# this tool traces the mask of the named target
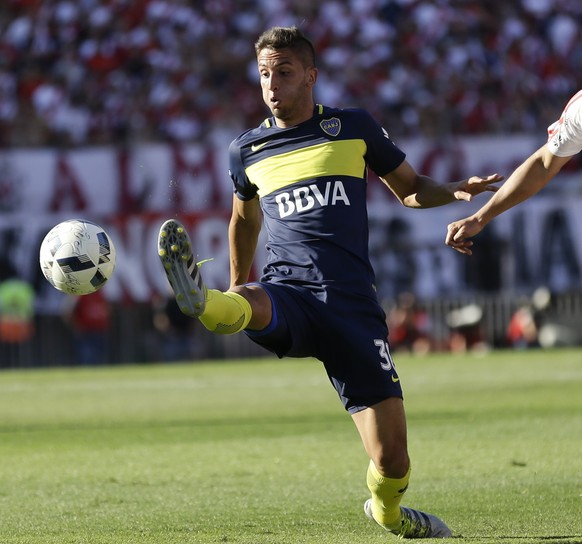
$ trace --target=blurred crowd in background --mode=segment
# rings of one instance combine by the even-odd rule
[[[315,42],[320,72],[316,99],[328,105],[365,107],[397,136],[536,132],[553,121],[573,92],[582,86],[582,2],[578,0],[329,0],[324,2],[302,0],[5,0],[0,3],[0,146],[16,146],[125,144],[140,141],[195,142],[217,126],[235,131],[258,124],[267,114],[259,95],[253,44],[260,33],[271,25],[298,25]]]
[[[128,145],[144,142],[204,142],[215,129],[235,134],[261,122],[268,114],[260,95],[253,42],[268,27],[298,25],[315,43],[319,73],[315,99],[330,106],[367,108],[395,137],[439,137],[452,135],[539,134],[556,119],[571,95],[582,86],[582,0],[1,0],[0,5],[0,148],[51,146],[68,148],[95,145]],[[99,364],[104,362],[187,359],[238,354],[251,348],[198,337],[197,328],[163,297],[136,311],[131,321],[139,332],[134,342],[121,342],[131,307],[122,315],[99,295],[69,301],[60,320],[34,315],[34,292],[10,273],[0,273],[0,368],[45,363],[74,361],[78,364]],[[573,336],[572,323],[559,322],[581,312],[582,298],[564,297],[550,305],[550,297],[492,303],[422,306],[413,293],[400,292],[386,308],[393,350],[420,353],[442,350],[454,352],[483,351],[493,347],[524,348],[582,344],[582,335]],[[68,333],[74,340],[65,352],[60,340]],[[120,350],[131,343],[136,353]]]

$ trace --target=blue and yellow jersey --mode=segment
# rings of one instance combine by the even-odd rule
[[[366,204],[367,168],[382,176],[391,172],[403,162],[405,154],[395,146],[381,126],[366,111],[359,109],[335,109],[316,105],[313,117],[305,122],[290,128],[278,128],[273,118],[269,118],[257,128],[246,131],[231,143],[229,151],[231,177],[234,183],[236,195],[245,201],[259,196],[267,236],[268,261],[263,272],[262,281],[290,283],[311,286],[315,289],[333,287],[368,296],[374,296],[374,275],[368,256],[368,221]]]

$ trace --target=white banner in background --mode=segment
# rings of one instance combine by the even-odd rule
[[[172,146],[159,144],[139,145],[125,151],[107,147],[64,151],[23,149],[0,152],[0,258],[37,286],[40,303],[48,312],[60,295],[42,278],[38,264],[38,250],[45,233],[59,221],[78,216],[100,223],[110,233],[117,248],[117,269],[104,289],[110,299],[146,302],[154,292],[162,292],[168,287],[156,253],[158,227],[168,217],[179,217],[187,223],[200,259],[215,258],[204,266],[205,281],[213,287],[224,288],[228,285],[228,258],[227,231],[233,188],[227,173],[227,149],[232,135],[210,137],[204,145]],[[582,183],[582,168],[577,158],[544,191],[494,220],[475,241],[474,255],[468,258],[443,245],[447,223],[473,212],[488,196],[481,195],[471,203],[462,202],[430,210],[413,210],[402,207],[375,177],[369,183],[370,248],[378,279],[378,291],[383,298],[408,289],[422,298],[478,290],[531,290],[543,284],[556,291],[582,288]],[[417,171],[443,182],[454,181],[470,175],[497,172],[507,175],[542,142],[528,137],[497,138],[485,137],[435,142],[423,140],[397,142]],[[264,244],[260,244],[255,274],[259,274],[264,258]]]

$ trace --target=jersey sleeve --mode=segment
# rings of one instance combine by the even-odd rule
[[[371,169],[379,176],[383,176],[391,172],[395,169],[404,161],[406,156],[404,152],[397,147],[395,143],[391,140],[387,132],[369,113],[362,110],[362,122],[364,126],[365,141],[367,146],[366,157],[366,161]]]
[[[559,157],[567,157],[575,155],[582,150],[582,91],[580,91],[572,97],[566,106],[559,120],[548,127],[548,139],[547,144],[551,153]]]
[[[234,192],[237,197],[242,200],[245,201],[253,199],[257,195],[258,188],[250,182],[245,172],[245,170],[241,156],[241,149],[238,143],[238,140],[234,140],[230,145],[229,150],[229,173],[234,185]]]

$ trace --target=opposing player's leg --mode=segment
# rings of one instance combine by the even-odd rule
[[[451,531],[442,521],[433,515],[400,506],[402,498],[407,489],[410,475],[410,464],[407,450],[406,421],[402,398],[392,397],[351,415],[370,459],[367,475],[367,483],[372,496],[364,505],[365,514],[385,529],[404,538],[435,538],[451,536]]]
[[[270,321],[271,303],[267,294],[258,286],[243,286],[231,291],[223,292],[207,288],[203,281],[199,265],[195,262],[190,239],[184,226],[173,218],[163,224],[160,230],[158,241],[158,253],[179,307],[184,314],[199,318],[207,329],[220,334],[234,334],[248,327],[259,330],[267,326]]]

